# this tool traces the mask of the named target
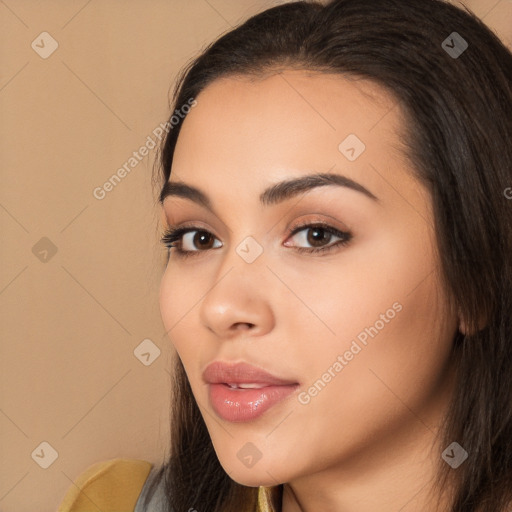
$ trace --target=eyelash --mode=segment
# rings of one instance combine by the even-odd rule
[[[319,248],[314,248],[296,247],[296,250],[301,253],[320,253],[324,254],[338,247],[347,245],[351,240],[353,235],[349,232],[340,231],[330,225],[323,223],[306,223],[295,227],[290,234],[289,237],[293,236],[297,233],[307,228],[311,229],[318,228],[323,228],[327,233],[342,238],[334,244]],[[209,251],[212,249],[190,251],[181,249],[181,239],[184,234],[195,231],[206,233],[210,235],[212,234],[203,228],[196,226],[186,226],[178,228],[168,228],[165,232],[161,239],[161,243],[168,249],[174,248],[177,257],[183,258],[188,257]],[[177,245],[173,242],[179,242]]]

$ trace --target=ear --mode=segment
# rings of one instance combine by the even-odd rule
[[[474,332],[469,332],[469,328],[467,324],[459,309],[459,315],[458,313],[459,321],[459,326],[458,328],[461,333],[465,335],[470,335],[477,334]],[[482,313],[480,316],[478,323],[478,331],[476,332],[479,332],[484,329],[487,325],[487,320],[486,316]]]
[[[458,328],[459,332],[463,334],[464,335],[468,335],[468,329],[465,320],[459,314],[459,324]]]

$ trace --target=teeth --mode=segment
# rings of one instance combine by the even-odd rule
[[[265,387],[267,387],[263,384],[249,383],[245,383],[235,384],[227,383],[230,388],[250,389],[259,389]]]

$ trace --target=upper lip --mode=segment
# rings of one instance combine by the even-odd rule
[[[207,366],[202,375],[205,381],[212,384],[219,383],[232,384],[249,383],[275,385],[289,385],[298,384],[296,381],[286,380],[273,375],[262,369],[247,363],[240,363],[232,364],[216,361]]]

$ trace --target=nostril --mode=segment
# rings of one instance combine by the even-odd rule
[[[236,329],[246,330],[254,327],[254,324],[248,323],[236,323],[235,326]]]

